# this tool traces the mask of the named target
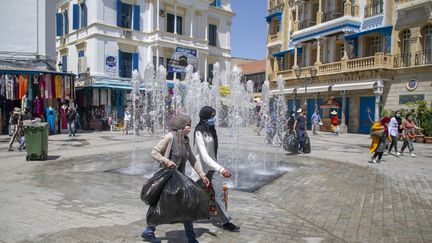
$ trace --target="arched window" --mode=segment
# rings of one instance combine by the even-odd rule
[[[432,25],[427,25],[429,26],[424,27],[424,38],[423,49],[425,52],[432,51]]]

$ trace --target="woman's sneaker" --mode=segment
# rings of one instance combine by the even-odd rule
[[[141,235],[142,238],[146,241],[153,243],[159,243],[162,241],[156,237],[154,233],[155,232],[148,232],[144,231]]]
[[[227,230],[233,232],[238,232],[240,231],[240,227],[237,226],[229,222],[230,223],[227,223],[222,225],[224,230]]]
[[[417,156],[413,153],[411,153],[412,158],[413,157],[415,157]]]
[[[376,163],[378,162],[374,159],[371,159],[367,162],[372,163]]]
[[[395,154],[398,156],[402,156],[402,153],[398,152]]]

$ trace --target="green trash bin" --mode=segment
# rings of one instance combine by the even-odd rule
[[[24,126],[25,145],[27,153],[26,160],[46,160],[48,155],[48,123],[34,123],[25,125]]]

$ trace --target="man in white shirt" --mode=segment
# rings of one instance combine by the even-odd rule
[[[126,108],[125,110],[124,117],[124,127],[123,132],[126,131],[126,135],[128,135],[128,130],[130,125],[131,119],[131,113],[129,109],[130,108]]]

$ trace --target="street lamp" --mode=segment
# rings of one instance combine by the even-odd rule
[[[295,66],[297,67],[294,69],[295,74],[297,78],[297,80],[299,80],[301,76],[302,72],[302,70],[299,66]],[[296,108],[295,106],[297,93],[297,89],[294,89],[295,93],[294,91],[294,112],[296,112]]]
[[[59,71],[62,72],[62,63],[60,60],[57,65],[58,65]]]

